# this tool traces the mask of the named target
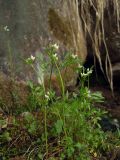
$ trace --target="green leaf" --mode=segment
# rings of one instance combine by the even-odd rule
[[[61,120],[57,120],[56,124],[55,122],[55,127],[57,134],[60,134],[62,132],[63,128],[63,121]]]
[[[27,122],[31,122],[34,121],[34,116],[29,112],[25,112],[24,115],[24,117]]]
[[[4,132],[4,134],[2,136],[3,139],[7,141],[11,141],[11,138],[9,132],[5,131],[7,132]]]
[[[44,159],[43,158],[43,155],[41,153],[37,153],[39,154],[37,155],[39,159],[40,160]]]
[[[30,124],[30,125],[28,129],[28,132],[32,134],[34,134],[36,131],[37,130],[36,125],[37,124],[34,123]]]

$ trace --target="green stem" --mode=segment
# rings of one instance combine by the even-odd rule
[[[51,91],[51,80],[53,69],[53,64],[52,64],[50,72],[50,76],[49,80],[50,78],[49,83],[49,87]]]
[[[66,138],[67,136],[66,128],[65,125],[66,127],[65,122],[65,116],[64,116],[63,120],[64,126],[63,124],[63,128],[65,136]],[[59,118],[62,122],[62,118],[59,112],[58,113]],[[64,113],[63,112],[63,114],[64,114]]]
[[[65,99],[65,91],[64,84],[60,70],[56,62],[54,62],[58,71],[59,76],[61,84],[62,94],[63,99]],[[67,137],[66,128],[65,115],[65,109],[63,105],[63,112],[64,118],[63,116],[64,128],[64,132],[66,137]]]
[[[88,90],[90,85],[89,82],[89,74],[88,76]]]
[[[62,94],[63,99],[65,96],[65,91],[64,84],[60,70],[56,62],[54,61],[55,64],[58,71],[59,76],[61,84]]]
[[[45,95],[45,88],[44,81],[42,85],[44,92]],[[37,72],[33,65],[34,64],[31,65],[36,74],[37,74]],[[39,77],[40,79],[42,78],[40,77]],[[41,81],[42,81],[42,80],[41,79]]]
[[[46,160],[48,156],[48,142],[47,129],[47,112],[46,107],[45,105],[44,117],[44,121],[45,133],[45,137],[46,151]]]

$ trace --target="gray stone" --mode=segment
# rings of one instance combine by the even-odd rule
[[[84,62],[87,54],[86,48],[86,44],[84,38],[81,22],[81,20],[79,24],[79,29],[75,28],[76,24],[77,17],[75,14],[73,6],[68,3],[73,1],[51,0],[0,0],[0,70],[7,74],[12,73],[22,79],[27,79],[31,77],[31,72],[25,64],[24,59],[28,57],[32,54],[33,56],[37,51],[42,52],[45,46],[46,46],[51,42],[57,42],[61,46],[59,52],[67,50],[71,50],[76,52],[81,58]],[[74,40],[73,36],[77,37],[79,41],[75,44],[77,44],[78,48],[76,51],[75,48]],[[76,36],[80,35],[79,38]],[[72,30],[71,28],[72,25]],[[73,34],[74,31],[74,36]]]

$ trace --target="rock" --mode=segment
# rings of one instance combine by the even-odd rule
[[[57,43],[61,46],[58,54],[67,50],[70,50],[74,52],[84,61],[85,61],[87,53],[86,44],[83,32],[81,21],[75,7],[75,3],[71,1],[53,0],[30,0],[32,1],[26,0],[13,0],[12,4],[9,0],[0,0],[0,58],[0,70],[7,74],[13,73],[17,76],[23,80],[27,80],[30,79],[34,80],[36,79],[35,75],[31,71],[24,63],[24,59],[31,55],[35,56],[36,51],[39,51],[39,54],[41,54],[44,49],[50,42]],[[71,77],[69,76],[67,81],[71,81]],[[72,77],[74,80],[74,75]]]
[[[0,105],[2,106],[0,106],[4,111],[9,112],[7,113],[14,111],[12,110],[16,110],[17,107],[21,107],[22,105],[22,107],[27,105],[27,103],[29,92],[28,88],[25,82],[21,81],[18,81],[14,80],[2,73],[0,73]]]

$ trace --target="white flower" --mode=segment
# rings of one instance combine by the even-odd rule
[[[76,59],[78,56],[74,54],[71,55],[73,59]]]
[[[87,95],[89,97],[91,97],[91,93],[90,90],[88,90]]]
[[[57,50],[59,49],[59,45],[55,43],[55,44],[52,45],[53,48]]]
[[[89,69],[88,67],[87,72],[88,75],[92,73],[92,69]]]
[[[33,63],[35,59],[35,57],[31,55],[30,57],[26,59],[26,63],[30,65],[33,64]]]
[[[92,72],[92,71],[93,70],[88,68],[86,74],[85,72],[81,73],[81,77],[85,77],[89,76]]]
[[[48,90],[47,95],[50,95],[50,92]]]
[[[55,59],[57,61],[58,60],[58,56],[56,52],[55,54],[53,54],[54,61]]]
[[[45,98],[49,100],[49,97],[46,93]]]
[[[113,122],[118,123],[118,120],[117,119],[113,119]]]
[[[78,67],[79,69],[83,68],[83,66],[79,64],[78,63]]]
[[[33,62],[35,59],[35,58],[32,54],[31,57],[30,57]]]
[[[10,30],[7,25],[6,27],[5,25],[4,30],[7,32],[11,31]]]
[[[81,73],[81,77],[85,77],[89,74],[84,73]]]
[[[50,93],[48,91],[45,95],[45,98],[48,100],[50,100]]]

